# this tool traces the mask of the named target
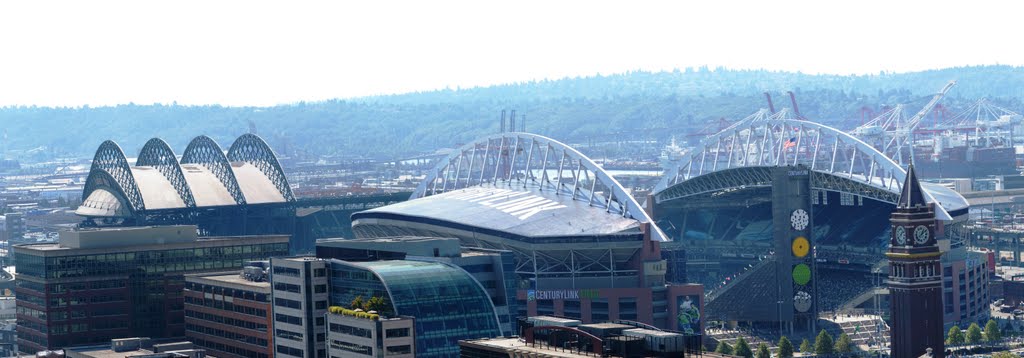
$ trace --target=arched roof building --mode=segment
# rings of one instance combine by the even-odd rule
[[[276,221],[293,220],[293,205],[295,198],[275,154],[261,138],[253,134],[245,134],[236,139],[226,154],[216,142],[207,136],[196,137],[189,143],[180,160],[166,142],[158,138],[151,139],[142,148],[134,165],[130,165],[122,149],[113,141],[104,141],[96,151],[83,193],[83,203],[75,212],[86,219],[83,225],[93,226],[143,225],[165,223],[196,223],[206,234],[228,234],[232,235],[288,232],[291,228],[278,227],[289,223]]]

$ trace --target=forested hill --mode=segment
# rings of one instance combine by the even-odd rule
[[[287,155],[330,155],[388,158],[450,147],[497,130],[501,109],[515,109],[526,118],[528,130],[568,142],[608,138],[617,133],[634,133],[649,129],[653,138],[663,139],[689,131],[700,131],[724,117],[733,121],[766,106],[762,92],[772,91],[777,108],[790,106],[784,91],[794,90],[804,116],[831,123],[845,119],[850,126],[860,121],[862,106],[877,110],[884,105],[909,102],[913,111],[951,79],[959,81],[943,103],[954,112],[983,96],[1016,112],[1024,112],[1024,68],[1003,66],[953,68],[912,73],[859,76],[812,75],[785,72],[694,69],[666,72],[635,72],[605,76],[531,82],[470,89],[440,91],[262,107],[139,105],[134,104],[94,108],[62,108],[14,107],[0,108],[0,123],[7,134],[9,156],[37,159],[58,155],[88,157],[105,138],[117,141],[129,156],[134,156],[149,137],[163,137],[179,155],[191,137],[206,133],[226,148],[235,137],[248,131],[251,122],[274,149]]]

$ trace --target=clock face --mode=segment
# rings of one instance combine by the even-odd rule
[[[895,240],[898,245],[905,245],[907,241],[907,234],[905,228],[901,226],[900,226],[895,229]]]
[[[806,256],[809,252],[810,248],[809,242],[805,237],[800,236],[795,239],[792,244],[792,251],[795,257],[802,258]]]
[[[808,226],[809,222],[809,215],[804,209],[798,209],[793,211],[791,215],[791,224],[794,230],[804,230]]]
[[[915,244],[923,244],[928,242],[930,234],[928,228],[922,225],[920,225],[915,228],[914,233],[914,240]]]
[[[802,312],[807,312],[811,308],[812,304],[811,295],[806,292],[802,291],[798,291],[794,297],[794,307],[797,311]]]

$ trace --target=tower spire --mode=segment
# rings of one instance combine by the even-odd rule
[[[927,205],[921,185],[916,175],[913,164],[909,164],[906,177],[899,200],[898,201],[897,208],[909,208]]]

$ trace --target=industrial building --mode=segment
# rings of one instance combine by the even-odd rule
[[[266,358],[274,356],[273,347],[271,292],[268,272],[269,262],[253,262],[247,264],[243,270],[201,274],[186,275],[184,290],[185,338],[212,356],[230,358]]]
[[[701,332],[701,312],[703,292],[700,285],[666,281],[668,261],[662,258],[660,244],[668,240],[643,209],[618,182],[592,161],[573,149],[549,138],[525,133],[505,133],[480,139],[459,149],[430,172],[408,201],[353,214],[353,230],[357,238],[382,238],[408,236],[458,238],[462,246],[508,251],[514,254],[518,316],[561,315],[579,318],[587,323],[618,319],[639,321],[659,327]],[[675,259],[674,277],[686,277],[684,263]]]
[[[188,225],[147,227],[88,228],[62,232],[57,243],[23,244],[12,246],[18,265],[16,281],[18,332],[18,347],[24,353],[72,346],[103,343],[116,338],[146,336],[156,339],[185,336],[183,288],[185,284],[185,274],[241,269],[246,262],[288,254],[288,237],[280,235],[233,237],[198,237],[196,226]]]

